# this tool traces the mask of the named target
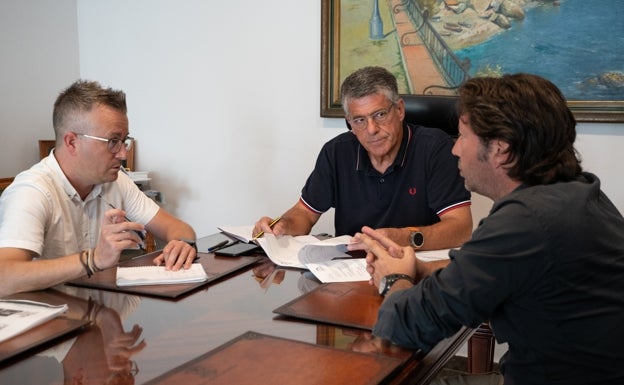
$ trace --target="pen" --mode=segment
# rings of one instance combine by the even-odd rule
[[[281,216],[280,216],[276,218],[269,224],[269,228],[272,228],[281,218]],[[254,236],[252,240],[255,240],[260,237],[264,234],[264,231],[260,231]]]
[[[112,209],[116,209],[116,207],[109,202],[103,198],[101,194],[99,194],[98,197],[99,198]],[[146,240],[145,239],[145,235],[141,232],[137,230],[131,230],[134,232],[139,236],[142,241]],[[124,215],[124,219],[129,222],[133,222],[130,219],[125,216]],[[142,250],[144,249],[143,245],[139,244],[139,246]]]
[[[227,245],[229,241],[227,240],[225,240],[215,245],[208,248],[207,251],[208,252],[212,252],[217,250]]]

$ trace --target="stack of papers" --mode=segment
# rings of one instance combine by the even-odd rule
[[[126,171],[126,173],[135,183],[146,182],[152,180],[149,176],[149,172],[147,171]]]
[[[269,258],[276,264],[282,266],[308,269],[322,282],[339,282],[368,281],[370,277],[366,270],[366,263],[364,258],[355,258],[348,254],[346,245],[351,242],[352,236],[343,236],[321,240],[311,235],[299,236],[281,236],[277,237],[271,234],[266,234],[262,237],[257,239],[258,244],[262,247]]]
[[[323,283],[332,282],[343,282],[366,281],[370,280],[370,275],[366,270],[366,263],[364,258],[356,258],[348,254],[346,246],[351,242],[352,236],[343,236],[321,240],[311,235],[297,236],[284,235],[276,237],[272,234],[265,234],[253,241],[253,226],[221,226],[217,228],[226,234],[248,244],[254,242],[260,245],[272,262],[279,266],[308,269]],[[419,252],[414,253],[423,262],[449,259],[448,253],[449,249]]]

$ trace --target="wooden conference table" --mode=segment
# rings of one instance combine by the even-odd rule
[[[59,289],[16,295],[50,303],[67,303],[70,310],[66,316],[93,321],[78,331],[28,351],[23,354],[0,363],[0,384],[145,384],[249,331],[344,350],[351,350],[352,345],[368,335],[366,330],[337,326],[278,315],[272,311],[320,285],[310,274],[300,270],[276,267],[264,256],[259,256],[257,262],[179,298],[167,299],[65,285]],[[463,328],[458,334],[442,342],[427,355],[399,350],[377,353],[401,358],[404,362],[382,383],[397,384],[426,384],[469,338],[473,331]],[[359,369],[348,365],[341,370],[343,376]],[[314,378],[290,383],[325,383]],[[270,378],[258,378],[256,383],[277,383]],[[275,374],[281,370],[280,362],[273,362]],[[197,244],[200,251],[208,248],[200,239]]]

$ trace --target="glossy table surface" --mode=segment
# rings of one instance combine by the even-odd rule
[[[260,257],[257,263],[199,289],[177,300],[154,298],[100,290],[66,286],[59,287],[62,292],[54,290],[18,295],[18,297],[32,298],[51,303],[68,303],[70,310],[67,317],[93,320],[93,325],[78,333],[0,365],[0,384],[143,384],[217,347],[247,331],[251,331],[315,344],[319,343],[349,350],[352,343],[366,332],[361,330],[329,326],[276,315],[273,310],[319,285],[318,281],[302,270],[283,269],[275,266],[265,257]],[[388,354],[407,359],[408,365],[392,382],[401,383],[407,378],[414,379],[412,371],[423,364],[411,352],[396,350]],[[443,350],[453,353],[468,337],[464,335],[445,345]],[[208,248],[199,240],[198,245],[200,251]],[[440,356],[430,358],[440,362]]]

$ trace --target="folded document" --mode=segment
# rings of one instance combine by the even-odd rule
[[[271,260],[276,264],[282,266],[308,269],[322,282],[338,282],[365,281],[371,278],[366,271],[366,263],[364,258],[355,258],[347,253],[347,246],[351,241],[352,236],[342,236],[320,240],[313,236],[275,236],[271,234],[267,234],[256,240]]]

